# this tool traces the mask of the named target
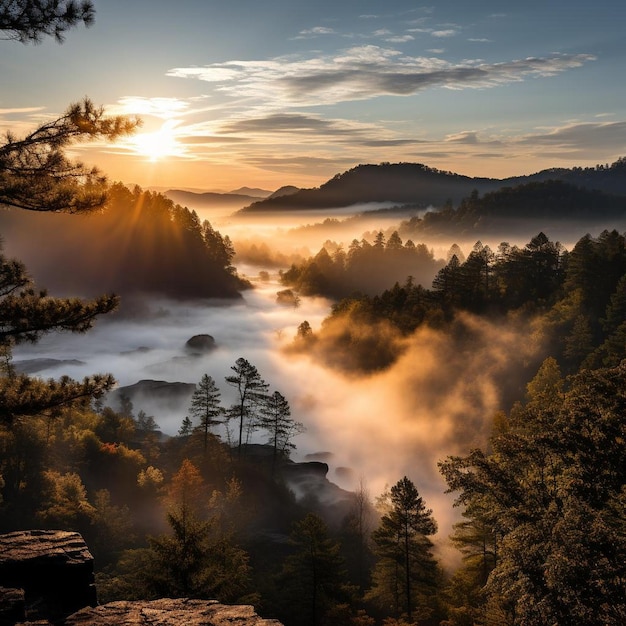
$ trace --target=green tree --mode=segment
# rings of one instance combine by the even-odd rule
[[[89,528],[96,514],[96,510],[88,500],[86,489],[79,475],[74,472],[63,474],[50,469],[45,475],[49,485],[49,497],[39,512],[39,516],[48,527],[59,528],[67,530],[74,530],[83,533]]]
[[[346,593],[343,568],[339,544],[330,538],[327,526],[319,516],[309,513],[304,519],[295,524],[289,540],[294,552],[285,559],[280,577],[286,616],[291,617],[303,626],[316,626],[328,623],[325,619],[327,613],[333,606],[346,599]]]
[[[260,408],[259,427],[268,433],[268,444],[272,446],[272,474],[274,474],[276,463],[279,458],[288,458],[290,450],[296,449],[292,441],[293,437],[306,431],[303,424],[293,419],[288,401],[276,390],[272,395],[268,395]]]
[[[437,526],[430,509],[427,509],[413,482],[405,476],[391,488],[389,500],[389,511],[383,515],[379,526],[372,534],[376,554],[379,558],[373,575],[374,585],[368,594],[369,598],[381,604],[387,604],[389,597],[393,598],[393,606],[397,618],[404,614],[411,623],[416,610],[422,614],[428,611],[425,598],[428,594],[432,595],[437,583],[437,566],[432,554],[432,542],[427,538],[436,532]]]
[[[206,455],[209,434],[212,428],[222,422],[216,418],[224,414],[224,410],[220,403],[221,393],[217,387],[214,380],[211,376],[204,374],[193,393],[189,410],[190,416],[199,420],[201,429],[203,430],[204,451]]]
[[[41,42],[44,36],[53,36],[60,44],[64,39],[64,32],[82,22],[88,27],[93,23],[95,12],[92,1],[82,0],[78,2],[73,0],[4,0],[0,4],[0,31],[4,31],[6,39],[15,40],[24,43],[32,42],[37,43]]]
[[[100,209],[107,199],[106,180],[97,169],[87,167],[66,157],[64,150],[72,143],[85,140],[104,139],[112,140],[133,132],[139,124],[138,120],[125,117],[105,117],[103,109],[95,106],[88,98],[79,103],[72,104],[60,118],[50,122],[46,122],[22,138],[18,138],[12,133],[7,133],[4,144],[0,145],[0,204],[35,211],[61,211],[73,213]]]
[[[178,431],[178,436],[185,437],[190,435],[193,431],[193,423],[189,416],[185,416],[182,421],[181,425]]]
[[[238,423],[238,457],[242,452],[244,427],[252,428],[256,427],[257,411],[263,401],[269,386],[261,377],[256,367],[241,356],[231,368],[235,375],[225,376],[226,382],[237,390],[237,401],[229,410],[228,419],[235,419]]]
[[[548,384],[536,385],[526,405],[518,405],[510,414],[507,428],[501,429],[491,438],[489,453],[474,449],[466,457],[450,457],[439,465],[451,491],[459,491],[458,501],[472,517],[480,504],[481,518],[498,534],[498,558],[484,588],[487,603],[496,600],[513,618],[513,623],[526,625],[561,624],[618,625],[626,620],[626,526],[624,520],[624,488],[626,476],[626,441],[623,416],[626,409],[626,363],[613,368],[582,371],[566,380],[565,391],[559,392],[560,381],[550,371],[553,367],[548,363],[541,376]]]
[[[56,298],[48,296],[45,291],[36,291],[22,263],[9,259],[0,253],[0,353],[3,357],[4,370],[0,378],[0,421],[11,425],[18,417],[45,414],[54,415],[64,406],[100,396],[112,387],[114,381],[111,375],[100,375],[86,378],[81,382],[74,381],[67,377],[63,377],[57,381],[48,381],[16,374],[11,365],[12,347],[22,343],[34,343],[46,333],[57,331],[85,332],[92,326],[97,316],[115,310],[119,300],[114,296],[105,296],[89,301],[76,298]]]

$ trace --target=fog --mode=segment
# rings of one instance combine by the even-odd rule
[[[363,478],[374,497],[406,475],[414,481],[441,526],[440,540],[446,539],[457,516],[435,464],[449,454],[463,453],[471,446],[484,445],[493,414],[503,406],[496,379],[511,377],[534,352],[533,343],[528,341],[528,329],[495,328],[470,317],[466,321],[472,330],[473,342],[459,352],[454,340],[434,331],[422,330],[406,340],[406,352],[390,370],[367,377],[346,376],[305,355],[288,354],[284,349],[292,344],[298,326],[305,318],[316,330],[329,312],[330,303],[322,298],[303,298],[299,308],[277,306],[274,295],[280,287],[275,274],[269,283],[256,282],[256,289],[245,292],[243,303],[226,305],[214,302],[184,303],[161,300],[148,302],[150,314],[132,320],[113,315],[101,320],[87,335],[51,334],[34,346],[19,346],[14,353],[14,361],[35,358],[73,359],[81,362],[42,370],[37,375],[55,377],[62,372],[78,378],[95,372],[112,372],[122,387],[144,379],[197,383],[205,372],[213,377],[221,390],[224,407],[234,401],[233,391],[224,381],[236,359],[242,356],[255,365],[272,390],[278,390],[289,400],[294,418],[304,423],[308,431],[296,439],[295,461],[323,458],[330,466],[328,478],[345,489],[355,489]],[[135,400],[134,409],[153,415],[164,433],[176,434],[189,405],[183,400],[173,410],[162,402],[146,399]],[[210,353],[192,357],[185,349],[185,341],[195,334],[212,334],[218,347]]]
[[[299,324],[306,319],[315,332],[330,312],[331,303],[324,299],[303,297],[297,308],[278,305],[275,292],[282,289],[276,267],[238,266],[238,271],[252,280],[255,288],[244,292],[241,302],[179,302],[162,299],[144,300],[133,316],[128,315],[132,309],[102,318],[87,335],[49,334],[36,345],[20,346],[14,350],[15,363],[33,358],[65,360],[62,366],[38,370],[37,375],[54,378],[63,373],[78,378],[94,373],[111,372],[122,387],[146,379],[196,384],[205,372],[214,378],[221,392],[224,407],[234,402],[233,390],[224,381],[236,359],[242,356],[255,365],[272,390],[279,390],[290,402],[293,417],[304,424],[308,431],[296,439],[295,461],[319,459],[329,462],[329,479],[345,489],[356,489],[362,479],[374,497],[406,475],[414,481],[440,525],[438,540],[442,551],[458,513],[437,470],[437,462],[451,454],[465,454],[473,447],[485,445],[494,414],[508,405],[510,398],[523,392],[523,385],[539,366],[542,339],[531,327],[513,321],[497,326],[470,316],[461,319],[458,333],[446,334],[422,327],[409,338],[389,337],[403,346],[402,356],[388,370],[367,376],[348,375],[310,354],[300,354],[290,350]],[[389,228],[400,221],[399,215],[375,215],[341,224],[339,228],[301,229],[303,223],[315,225],[315,214],[285,216],[284,221],[242,219],[204,212],[200,217],[210,219],[216,228],[237,242],[258,240],[267,243],[273,253],[287,254],[308,247],[315,253],[328,238],[347,245],[365,231]],[[150,397],[135,399],[135,415],[140,409],[153,416],[164,433],[175,435],[188,408],[188,398],[171,407],[161,401]],[[195,334],[211,334],[217,348],[202,355],[191,355],[185,348],[186,341]],[[453,239],[425,242],[438,258],[445,258]],[[530,239],[519,231],[507,241],[522,246]],[[476,239],[457,242],[467,256]],[[486,237],[481,241],[495,248],[503,238]],[[272,272],[269,282],[258,278],[261,269]],[[568,247],[586,231],[570,237]],[[326,212],[324,217],[347,218]]]

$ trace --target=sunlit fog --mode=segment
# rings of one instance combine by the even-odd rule
[[[348,373],[324,365],[322,360],[291,351],[299,324],[306,320],[315,332],[329,314],[332,302],[324,298],[301,296],[295,307],[277,303],[277,292],[285,288],[279,281],[280,259],[303,258],[317,252],[328,239],[347,249],[351,241],[397,228],[402,217],[362,214],[372,207],[356,207],[346,210],[265,219],[243,218],[219,211],[199,213],[231,237],[237,251],[252,243],[265,247],[273,260],[268,266],[242,263],[236,269],[253,284],[240,301],[196,300],[178,301],[148,297],[118,312],[100,320],[87,335],[47,334],[38,344],[17,346],[13,355],[18,368],[33,368],[40,377],[55,377],[61,372],[77,378],[97,372],[112,373],[121,388],[145,380],[196,384],[205,373],[213,377],[220,389],[225,407],[235,401],[233,389],[223,382],[237,358],[243,357],[255,365],[272,390],[279,390],[289,401],[294,417],[305,425],[307,431],[296,438],[293,460],[323,460],[329,464],[329,480],[350,491],[364,481],[375,497],[404,475],[411,476],[440,522],[440,541],[443,545],[458,515],[435,464],[446,456],[486,442],[495,413],[509,405],[511,396],[521,388],[517,377],[535,367],[540,339],[526,323],[497,325],[468,314],[464,320],[472,339],[463,342],[445,333],[423,327],[408,337],[389,336],[389,341],[402,343],[402,356],[387,370],[368,374]],[[188,411],[192,388],[168,402],[145,393],[132,396],[135,412],[142,410],[153,416],[163,433],[175,435]],[[193,353],[185,346],[188,339],[201,333],[213,336],[216,348],[206,353]],[[453,241],[436,240],[429,248],[443,266]],[[39,256],[25,248],[22,256],[37,278]],[[119,390],[104,400],[119,409]],[[468,255],[474,242],[461,242]],[[257,432],[250,441],[263,442],[263,436]],[[54,366],[36,359],[55,359]],[[428,288],[434,272],[424,282]]]

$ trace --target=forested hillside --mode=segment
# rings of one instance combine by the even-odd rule
[[[547,338],[547,349],[568,373],[581,367],[616,366],[626,355],[624,340],[625,327],[626,239],[616,231],[605,231],[596,238],[586,235],[569,251],[540,233],[522,248],[504,243],[495,251],[478,241],[466,259],[460,259],[461,252],[457,245],[451,248],[448,262],[436,275],[430,287],[416,284],[410,277],[379,294],[346,296],[335,304],[331,315],[318,333],[308,336],[307,348],[327,355],[336,363],[348,363],[356,369],[375,369],[387,366],[397,358],[401,350],[379,326],[390,325],[399,336],[406,336],[423,324],[453,332],[460,325],[459,313],[464,312],[504,320],[513,316],[535,317]],[[303,285],[310,293],[331,295],[334,264],[323,265],[312,259],[299,270],[293,269],[283,275],[286,284]],[[343,362],[336,354],[351,354],[351,358]],[[341,333],[334,331],[339,325],[343,329]]]
[[[405,204],[414,204],[423,208],[433,205],[439,207],[448,202],[456,203],[476,190],[482,194],[503,188],[550,181],[560,181],[579,188],[602,191],[611,194],[626,195],[626,161],[622,158],[610,165],[599,165],[593,168],[549,169],[531,175],[499,179],[483,177],[471,177],[435,169],[419,163],[400,163],[362,164],[335,176],[317,188],[300,190],[290,196],[272,197],[254,203],[242,210],[242,214],[260,212],[272,212],[284,210],[305,210],[314,208],[339,207],[362,203],[388,201]]]
[[[532,182],[512,187],[505,187],[482,196],[475,190],[455,207],[450,203],[438,211],[429,211],[421,217],[414,217],[402,224],[398,230],[402,236],[418,237],[480,233],[483,237],[493,232],[509,232],[513,224],[525,223],[537,226],[562,222],[589,223],[626,221],[626,197],[608,194],[596,189],[587,189],[558,180],[550,180],[542,182]]]
[[[201,222],[196,213],[174,203],[163,195],[136,188],[132,190],[119,183],[107,187],[108,201],[102,209],[85,215],[9,210],[0,213],[0,230],[3,234],[7,253],[22,259],[37,282],[60,294],[79,294],[91,296],[104,292],[113,292],[125,296],[149,293],[179,298],[237,298],[241,289],[247,284],[240,279],[231,263],[234,252],[231,242],[212,227],[208,221]]]

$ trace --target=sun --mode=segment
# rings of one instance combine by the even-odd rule
[[[162,128],[157,131],[148,133],[140,133],[132,137],[131,144],[134,151],[138,154],[146,157],[151,161],[157,161],[172,156],[176,156],[182,153],[182,145],[177,141],[173,126],[166,123]]]

